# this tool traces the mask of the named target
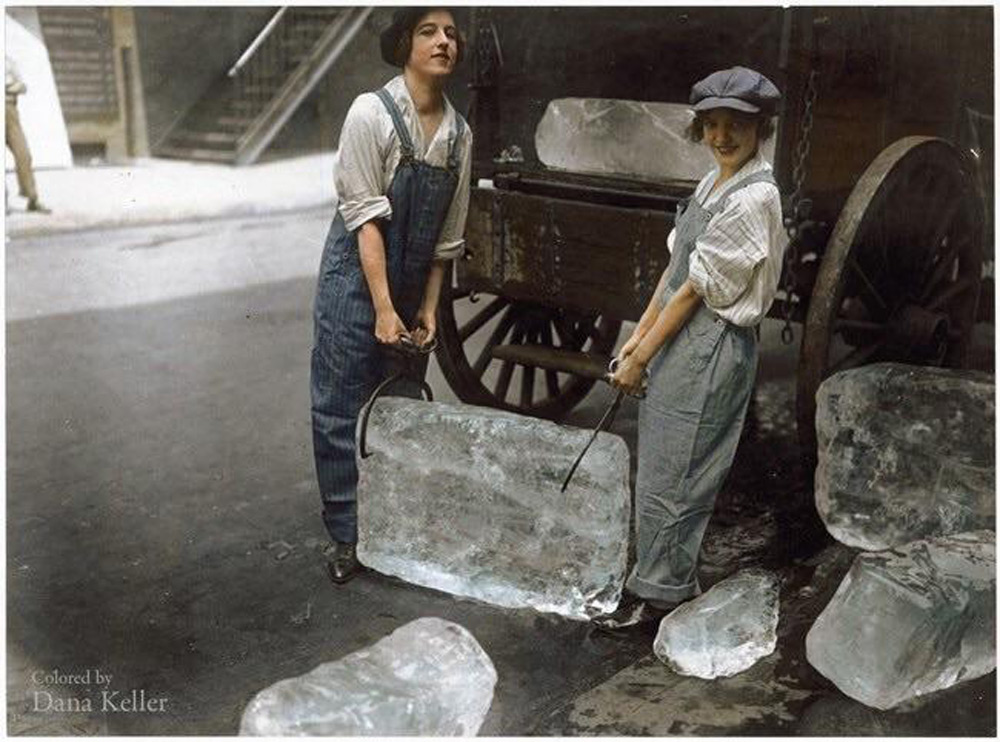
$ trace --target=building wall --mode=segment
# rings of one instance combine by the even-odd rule
[[[35,8],[6,8],[5,53],[14,62],[27,89],[26,93],[18,98],[18,115],[27,140],[34,168],[61,168],[71,166],[72,160],[69,139],[60,104],[52,70]],[[13,159],[8,150],[6,156],[7,169],[13,169]]]

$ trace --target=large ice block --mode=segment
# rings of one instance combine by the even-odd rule
[[[760,659],[772,653],[776,649],[780,582],[775,574],[756,568],[742,571],[722,581],[700,596],[683,604],[662,619],[653,646],[655,655],[679,674],[708,679],[732,676],[749,668]]]
[[[677,179],[697,181],[715,165],[712,155],[703,144],[690,141],[685,133],[693,118],[689,104],[679,103],[590,98],[559,98],[549,102],[535,132],[535,146],[540,160],[549,168],[581,173],[622,176],[657,181]],[[774,139],[765,143],[762,148],[768,160],[773,161]]]
[[[491,706],[497,675],[491,660],[475,639],[464,627],[438,618],[421,618],[406,624],[372,646],[332,662],[321,664],[306,674],[282,680],[259,692],[248,704],[242,716],[240,734],[251,736],[475,736]]]
[[[831,601],[808,632],[806,644],[808,662],[847,695],[871,707],[885,710],[912,698],[990,673],[996,666],[995,639],[995,534],[991,531],[980,531],[915,542],[891,551],[859,554]]]
[[[588,451],[566,492],[559,491],[566,473],[591,432],[492,409],[397,398],[380,398],[374,406],[366,436],[370,457],[359,461],[358,508],[359,530],[358,556],[364,565],[407,581],[506,607],[528,607],[583,620],[616,607],[624,581],[630,508],[628,448],[620,437],[602,432]]]
[[[992,528],[995,516],[995,386],[992,376],[983,373],[882,363],[841,372],[824,381],[817,394],[818,465],[815,477],[816,507],[831,534],[846,545],[868,550],[881,550],[919,539],[984,528]]]

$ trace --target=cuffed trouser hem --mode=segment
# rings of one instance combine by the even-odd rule
[[[697,578],[688,584],[677,586],[664,586],[644,580],[633,573],[626,582],[626,589],[644,600],[656,601],[664,603],[677,603],[699,595],[701,591]]]

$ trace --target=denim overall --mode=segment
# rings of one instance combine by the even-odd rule
[[[754,383],[757,364],[757,346],[754,328],[737,326],[721,318],[702,302],[670,343],[650,362],[648,392],[639,407],[636,496],[637,562],[627,582],[627,589],[641,598],[668,603],[684,600],[700,593],[696,570],[700,546],[718,494],[732,464]],[[708,209],[692,198],[678,209],[674,247],[667,269],[667,282],[661,299],[663,307],[688,278],[690,257],[697,239],[734,192],[755,182],[775,182],[771,172],[757,172],[734,184]]]
[[[311,362],[311,391],[314,459],[324,511],[322,517],[333,540],[351,544],[357,541],[355,431],[359,411],[376,386],[391,373],[391,362],[375,337],[375,313],[367,282],[360,263],[357,232],[349,232],[338,209],[328,233],[320,266],[314,309],[314,343]],[[385,245],[387,277],[394,308],[408,330],[413,327],[433,260],[435,247],[459,179],[459,145],[465,125],[456,112],[456,128],[451,132],[446,168],[432,166],[415,158],[414,146],[400,112],[388,91],[380,89],[376,93],[390,114],[401,148],[401,158],[386,195],[392,207],[391,219],[379,223]],[[401,384],[392,391],[418,397],[419,391]]]

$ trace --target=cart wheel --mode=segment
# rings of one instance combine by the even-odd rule
[[[476,294],[470,297],[469,292],[444,287],[438,314],[438,362],[450,386],[463,402],[493,407],[550,419],[560,419],[583,399],[594,384],[593,380],[566,373],[542,369],[492,357],[491,351],[500,344],[537,344],[566,350],[583,351],[606,357],[612,354],[622,322],[595,316],[582,316],[563,310],[489,294]]]
[[[816,454],[815,395],[822,380],[838,371],[880,361],[895,361],[915,364],[962,367],[970,345],[982,272],[982,213],[974,175],[950,143],[929,137],[909,137],[896,141],[877,156],[857,182],[841,212],[825,250],[809,304],[798,370],[797,413],[799,437],[807,458],[813,461]]]

